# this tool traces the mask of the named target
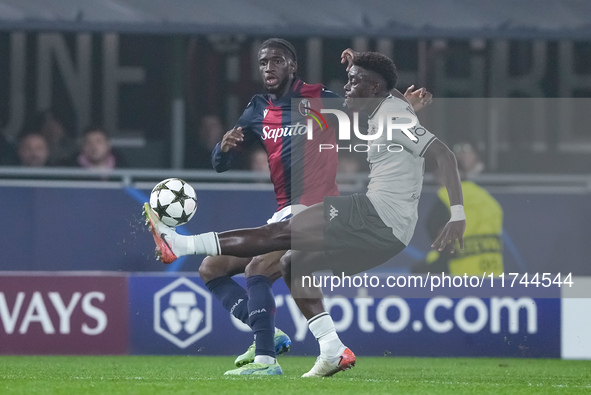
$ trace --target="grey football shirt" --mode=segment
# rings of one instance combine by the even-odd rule
[[[421,126],[417,118],[417,124],[408,130],[417,138],[415,142],[401,130],[397,129],[393,130],[389,140],[386,131],[386,123],[387,117],[392,118],[392,114],[408,114],[417,117],[409,103],[393,96],[389,96],[382,101],[368,120],[368,134],[377,134],[381,123],[383,133],[376,139],[368,142],[370,146],[367,159],[370,166],[369,182],[367,195],[382,220],[387,226],[392,228],[394,236],[406,245],[410,242],[418,219],[418,203],[422,188],[424,168],[424,161],[423,154],[431,143],[435,140],[435,136]],[[395,117],[402,122],[402,117]]]

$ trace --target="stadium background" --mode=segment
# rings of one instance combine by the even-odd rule
[[[342,49],[375,50],[391,55],[400,70],[399,87],[426,86],[437,98],[420,118],[447,144],[469,140],[483,152],[487,171],[476,180],[500,201],[505,214],[505,260],[507,272],[572,272],[579,290],[552,287],[548,293],[508,290],[493,294],[478,291],[450,296],[452,302],[429,321],[426,310],[434,295],[401,298],[368,295],[372,303],[336,298],[329,301],[343,337],[362,344],[367,355],[484,356],[591,358],[589,280],[588,237],[591,225],[591,134],[589,130],[591,81],[591,5],[581,1],[496,2],[489,4],[458,0],[402,2],[303,1],[276,5],[263,1],[234,2],[144,1],[125,0],[98,2],[0,0],[0,116],[4,136],[14,141],[35,112],[51,107],[59,114],[73,139],[88,123],[101,123],[111,134],[113,143],[131,167],[113,171],[107,177],[80,169],[0,167],[3,236],[0,240],[0,340],[1,354],[235,354],[251,341],[250,335],[234,325],[196,276],[198,258],[184,259],[166,268],[153,259],[151,238],[143,226],[139,208],[155,182],[174,175],[189,180],[198,192],[200,209],[185,231],[196,232],[257,225],[266,220],[274,204],[272,189],[263,175],[242,170],[218,176],[210,170],[190,169],[199,121],[208,114],[218,114],[229,128],[254,92],[260,91],[255,52],[263,39],[277,35],[291,40],[300,54],[299,75],[308,82],[322,82],[341,94],[345,76],[338,58]],[[171,304],[170,292],[192,292],[205,318],[196,328],[184,328],[175,333],[161,315]],[[284,285],[277,282],[278,325],[294,334],[294,353],[315,355],[315,343],[302,328]],[[423,220],[406,252],[379,270],[379,275],[403,274],[429,250]],[[340,176],[344,192],[363,190],[364,174]],[[433,180],[428,177],[420,210],[424,214],[435,198]],[[517,313],[496,307],[502,297],[514,298]],[[370,333],[388,339],[385,347]],[[453,327],[444,330],[439,324],[449,321]]]

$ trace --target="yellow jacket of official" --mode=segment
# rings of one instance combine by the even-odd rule
[[[499,203],[483,188],[471,181],[463,181],[462,185],[464,201],[464,209],[466,216],[466,229],[464,235],[464,251],[460,251],[458,244],[455,254],[450,254],[449,271],[451,275],[480,275],[493,273],[499,276],[503,271],[503,245],[502,241],[503,211]],[[450,205],[446,187],[441,187],[436,194],[449,209]]]

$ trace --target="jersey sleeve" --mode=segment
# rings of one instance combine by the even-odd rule
[[[321,91],[321,97],[324,99],[340,99],[342,102],[343,100],[340,96],[333,92],[329,90],[325,87],[323,87]]]
[[[211,160],[212,166],[218,173],[223,172],[228,170],[232,167],[232,163],[233,163],[236,156],[236,153],[231,150],[227,152],[222,152],[221,147],[221,142],[218,142],[214,149],[212,151],[211,156]]]
[[[251,99],[240,117],[236,123],[235,127],[242,127],[243,132],[250,131],[252,128],[254,118],[256,103],[256,95],[251,98]]]
[[[400,145],[407,151],[411,153],[415,156],[423,156],[428,147],[437,138],[423,126],[420,123],[412,107],[407,103],[399,99],[396,99],[394,105],[388,106],[390,110],[386,111],[385,116],[392,116],[392,114],[396,114],[399,118],[404,118],[404,114],[414,118],[418,121],[414,127],[401,129],[394,129],[392,132],[392,142]],[[398,117],[394,117],[393,123],[399,123],[395,120]],[[400,119],[401,122],[405,122],[407,119]]]
[[[336,110],[343,111],[347,111],[345,104],[344,99],[335,93],[329,90],[325,87],[323,87],[320,93],[323,108]],[[338,130],[338,119],[334,116],[324,116],[328,126],[331,130]]]
[[[322,100],[324,108],[328,108],[337,109],[343,111],[345,107],[344,99],[338,95],[324,87],[323,87],[321,91],[320,96]]]
[[[253,138],[252,128],[254,108],[254,96],[246,107],[243,113],[234,127],[242,127],[242,131],[244,135],[244,140],[240,147],[231,149],[227,152],[222,152],[221,147],[221,141],[216,145],[211,154],[211,159],[212,167],[218,172],[224,172],[232,168],[237,158],[243,151],[242,147],[248,145],[252,142]]]

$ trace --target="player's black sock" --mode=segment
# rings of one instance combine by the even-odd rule
[[[232,279],[231,277],[224,276],[213,279],[205,284],[210,291],[222,304],[227,310],[237,318],[249,326],[248,313],[248,296],[246,290]]]
[[[265,355],[275,358],[274,341],[275,324],[274,319],[276,306],[272,290],[272,283],[270,279],[262,275],[247,277],[246,281],[247,285],[247,290],[249,297],[248,306],[250,325],[254,332],[256,345],[255,352],[256,355]]]

